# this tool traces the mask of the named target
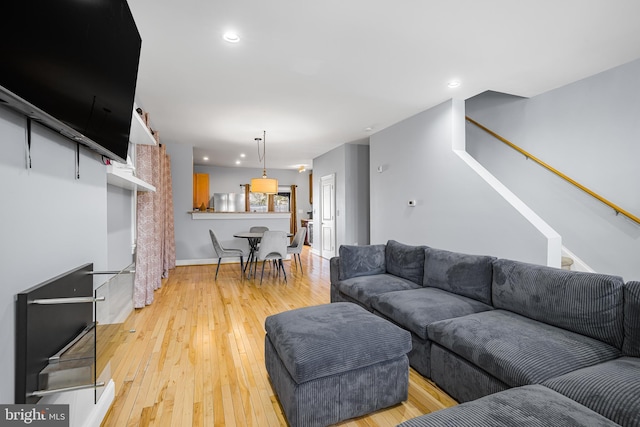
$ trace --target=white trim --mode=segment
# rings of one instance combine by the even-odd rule
[[[560,235],[530,208],[496,178],[474,158],[466,152],[466,139],[464,130],[465,124],[465,116],[464,101],[460,100],[452,100],[453,109],[452,138],[452,151],[456,154],[527,220],[547,239],[547,266],[561,268],[562,246],[562,240]]]
[[[106,386],[100,398],[94,407],[84,424],[85,427],[99,427],[104,419],[114,400],[115,396],[115,384],[112,378]]]
[[[570,258],[574,261],[571,267],[571,270],[578,271],[594,273],[596,272],[590,267],[582,260],[564,246],[562,246],[562,255]]]

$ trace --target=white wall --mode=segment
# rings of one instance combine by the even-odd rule
[[[97,155],[81,146],[80,179],[75,178],[76,144],[35,123],[32,127],[31,170],[25,167],[26,118],[12,111],[0,106],[0,139],[3,145],[0,160],[0,197],[2,204],[0,211],[0,267],[3,277],[0,287],[0,339],[4,344],[0,349],[0,403],[14,403],[15,294],[85,263],[93,262],[97,271],[126,266],[120,264],[130,259],[130,241],[124,251],[129,253],[121,258],[116,256],[118,237],[109,235],[106,172]],[[80,425],[93,408],[83,406],[71,408],[72,417],[71,425]],[[113,200],[132,196],[117,192],[109,197]],[[107,278],[95,276],[94,287],[100,284]],[[78,397],[69,395],[69,402],[78,401]],[[65,396],[60,393],[58,403],[64,403]],[[92,389],[80,392],[89,394],[93,400]],[[109,254],[114,256],[112,265]],[[122,228],[127,226],[121,221]]]
[[[637,177],[637,165],[640,152],[640,59],[630,63],[529,99],[518,98],[502,94],[489,93],[467,100],[467,114],[471,117],[592,190],[635,215],[640,217],[640,182]],[[640,226],[567,183],[470,124],[467,127],[467,150],[562,235],[564,245],[595,271],[623,276],[627,280],[640,280],[640,264],[637,257],[640,252]]]
[[[438,248],[468,253],[483,254],[541,264],[547,264],[547,239],[457,156],[452,149],[457,114],[462,114],[454,108],[454,101],[449,101],[402,121],[371,136],[370,141],[371,231],[371,243],[385,243],[390,239],[413,245],[423,244]],[[416,207],[408,206],[408,200],[416,200]]]

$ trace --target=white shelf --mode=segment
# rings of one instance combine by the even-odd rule
[[[136,107],[134,104],[134,109],[132,114],[132,118],[130,131],[130,135],[129,139],[132,144],[147,145],[157,145],[156,141],[141,117],[136,111]]]
[[[157,188],[136,177],[121,168],[115,167],[112,165],[107,165],[107,183],[116,186],[134,191],[135,190],[142,192],[148,191],[155,192]]]

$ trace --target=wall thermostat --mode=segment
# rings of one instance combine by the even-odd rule
[[[408,206],[414,207],[415,205],[416,207],[416,200],[409,200],[408,202]]]

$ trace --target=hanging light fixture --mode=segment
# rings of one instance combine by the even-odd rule
[[[274,194],[278,193],[278,183],[277,179],[267,178],[266,167],[266,131],[263,131],[263,138],[255,138],[258,145],[258,158],[263,161],[263,176],[260,178],[251,178],[251,192],[255,193],[259,193]],[[262,142],[263,147],[261,156],[260,152],[260,142]]]

